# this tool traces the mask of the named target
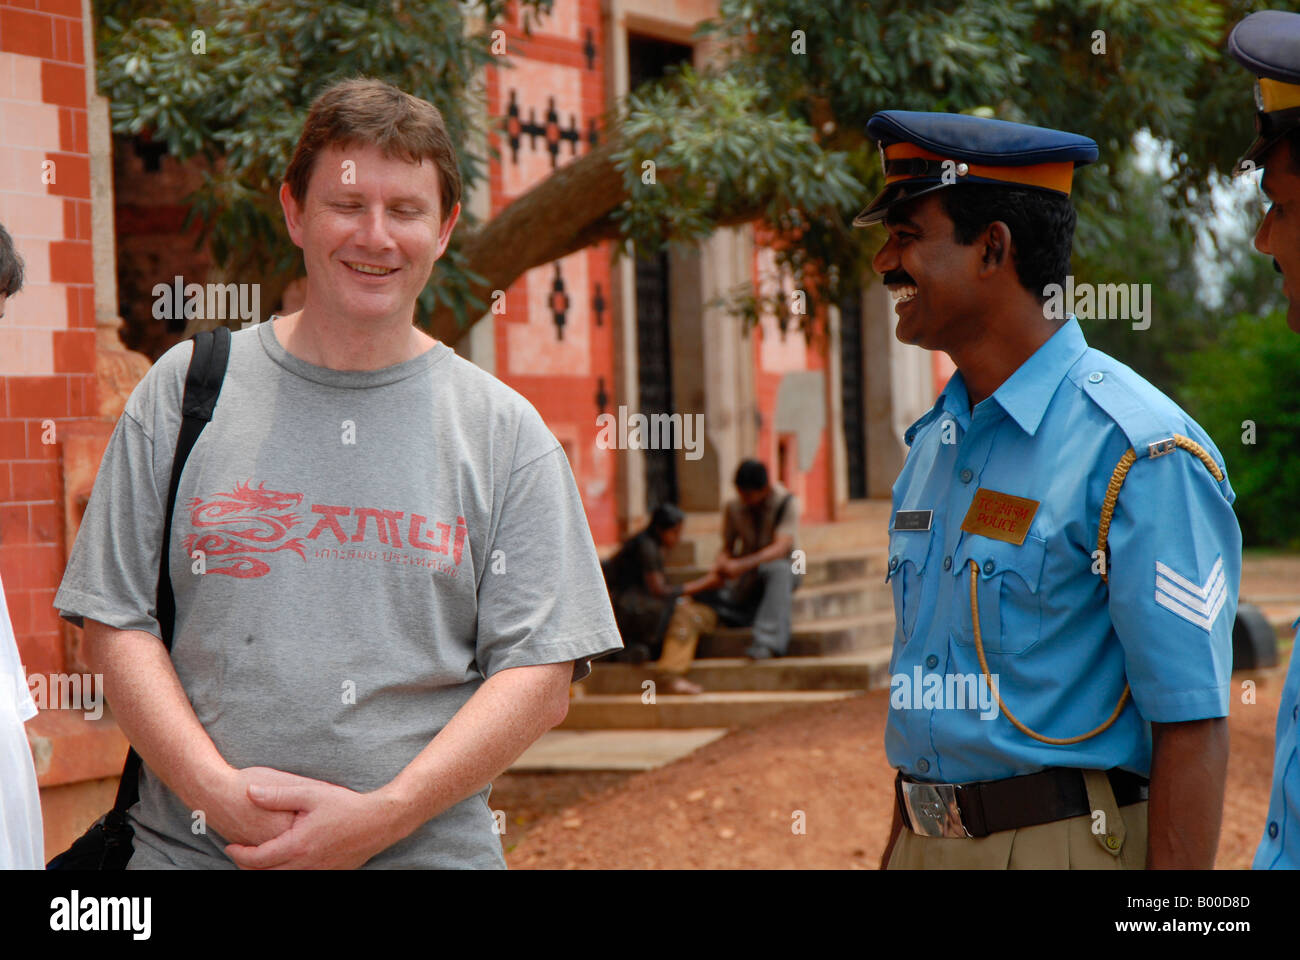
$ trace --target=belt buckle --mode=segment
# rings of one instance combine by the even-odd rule
[[[956,795],[957,785],[944,783],[920,783],[901,780],[902,798],[914,832],[921,836],[936,838],[967,838],[971,836],[963,822]]]

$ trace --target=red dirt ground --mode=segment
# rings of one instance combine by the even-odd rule
[[[888,703],[887,689],[849,699],[792,711],[731,733],[666,768],[635,774],[508,774],[498,778],[491,796],[491,808],[506,811],[508,827],[503,840],[511,869],[715,868],[876,868],[890,824],[893,772],[885,760],[882,734]],[[1263,828],[1271,779],[1274,726],[1286,665],[1256,677],[1256,704],[1241,704],[1242,674],[1233,678],[1236,695],[1230,720],[1231,751],[1224,819],[1217,864],[1220,869],[1248,868]],[[806,832],[794,833],[796,811],[802,811]]]

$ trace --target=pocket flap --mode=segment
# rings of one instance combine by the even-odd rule
[[[969,577],[969,561],[974,560],[979,566],[981,579],[986,580],[1010,572],[1019,578],[1031,593],[1037,593],[1045,558],[1045,541],[1029,534],[1023,544],[1019,545],[963,531],[956,553],[952,571],[955,575]]]
[[[902,571],[905,564],[912,563],[916,573],[921,573],[925,568],[933,531],[919,531],[894,531],[890,533],[888,568],[886,581],[890,580],[898,573]]]

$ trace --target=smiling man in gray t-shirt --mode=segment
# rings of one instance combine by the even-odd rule
[[[378,81],[344,81],[317,98],[281,194],[291,235],[304,250],[309,286],[303,310],[233,334],[226,377],[211,421],[190,454],[179,487],[169,556],[177,614],[170,660],[161,644],[154,606],[163,517],[191,341],[168,350],[134,391],[111,439],[55,604],[64,617],[87,626],[87,656],[104,678],[118,721],[144,760],[130,867],[504,867],[488,797],[493,778],[567,711],[569,683],[589,673],[589,659],[621,648],[577,488],[563,450],[526,399],[412,327],[414,303],[455,226],[460,182],[434,108]],[[421,165],[401,158],[402,137],[418,145],[433,135],[435,150]],[[352,160],[356,183],[334,174]]]

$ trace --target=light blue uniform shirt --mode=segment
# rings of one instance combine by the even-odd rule
[[[1294,647],[1282,695],[1276,727],[1273,783],[1266,826],[1252,865],[1254,869],[1300,869],[1300,757],[1297,750],[1297,730],[1300,725],[1300,659]],[[1300,626],[1299,619],[1292,626]],[[1300,644],[1300,631],[1296,638]]]
[[[956,372],[932,409],[905,433],[910,452],[893,489],[889,568],[897,623],[891,660],[892,688],[886,739],[888,761],[909,777],[938,783],[1010,778],[1055,766],[1124,769],[1150,776],[1151,725],[1228,715],[1232,633],[1240,578],[1241,534],[1231,504],[1235,497],[1226,476],[1220,484],[1196,455],[1181,449],[1152,457],[1149,445],[1179,433],[1199,443],[1222,469],[1225,461],[1206,434],[1178,406],[1125,365],[1088,346],[1073,316],[993,393],[971,410],[963,377]],[[960,679],[970,677],[991,703],[974,647],[968,562],[978,563],[978,602],[984,650],[1007,709],[1044,737],[1067,738],[1091,731],[1110,716],[1128,679],[1133,693],[1116,723],[1093,738],[1066,747],[1042,743],[1017,730],[999,709],[982,711]],[[1040,502],[1022,545],[962,531],[963,520],[979,488]],[[1138,454],[1118,498],[1108,538],[1108,585],[1093,568],[1105,488],[1119,459],[1131,446]],[[932,510],[930,530],[898,530],[898,510]],[[916,680],[933,691],[932,675],[945,686],[943,698],[918,697]]]

